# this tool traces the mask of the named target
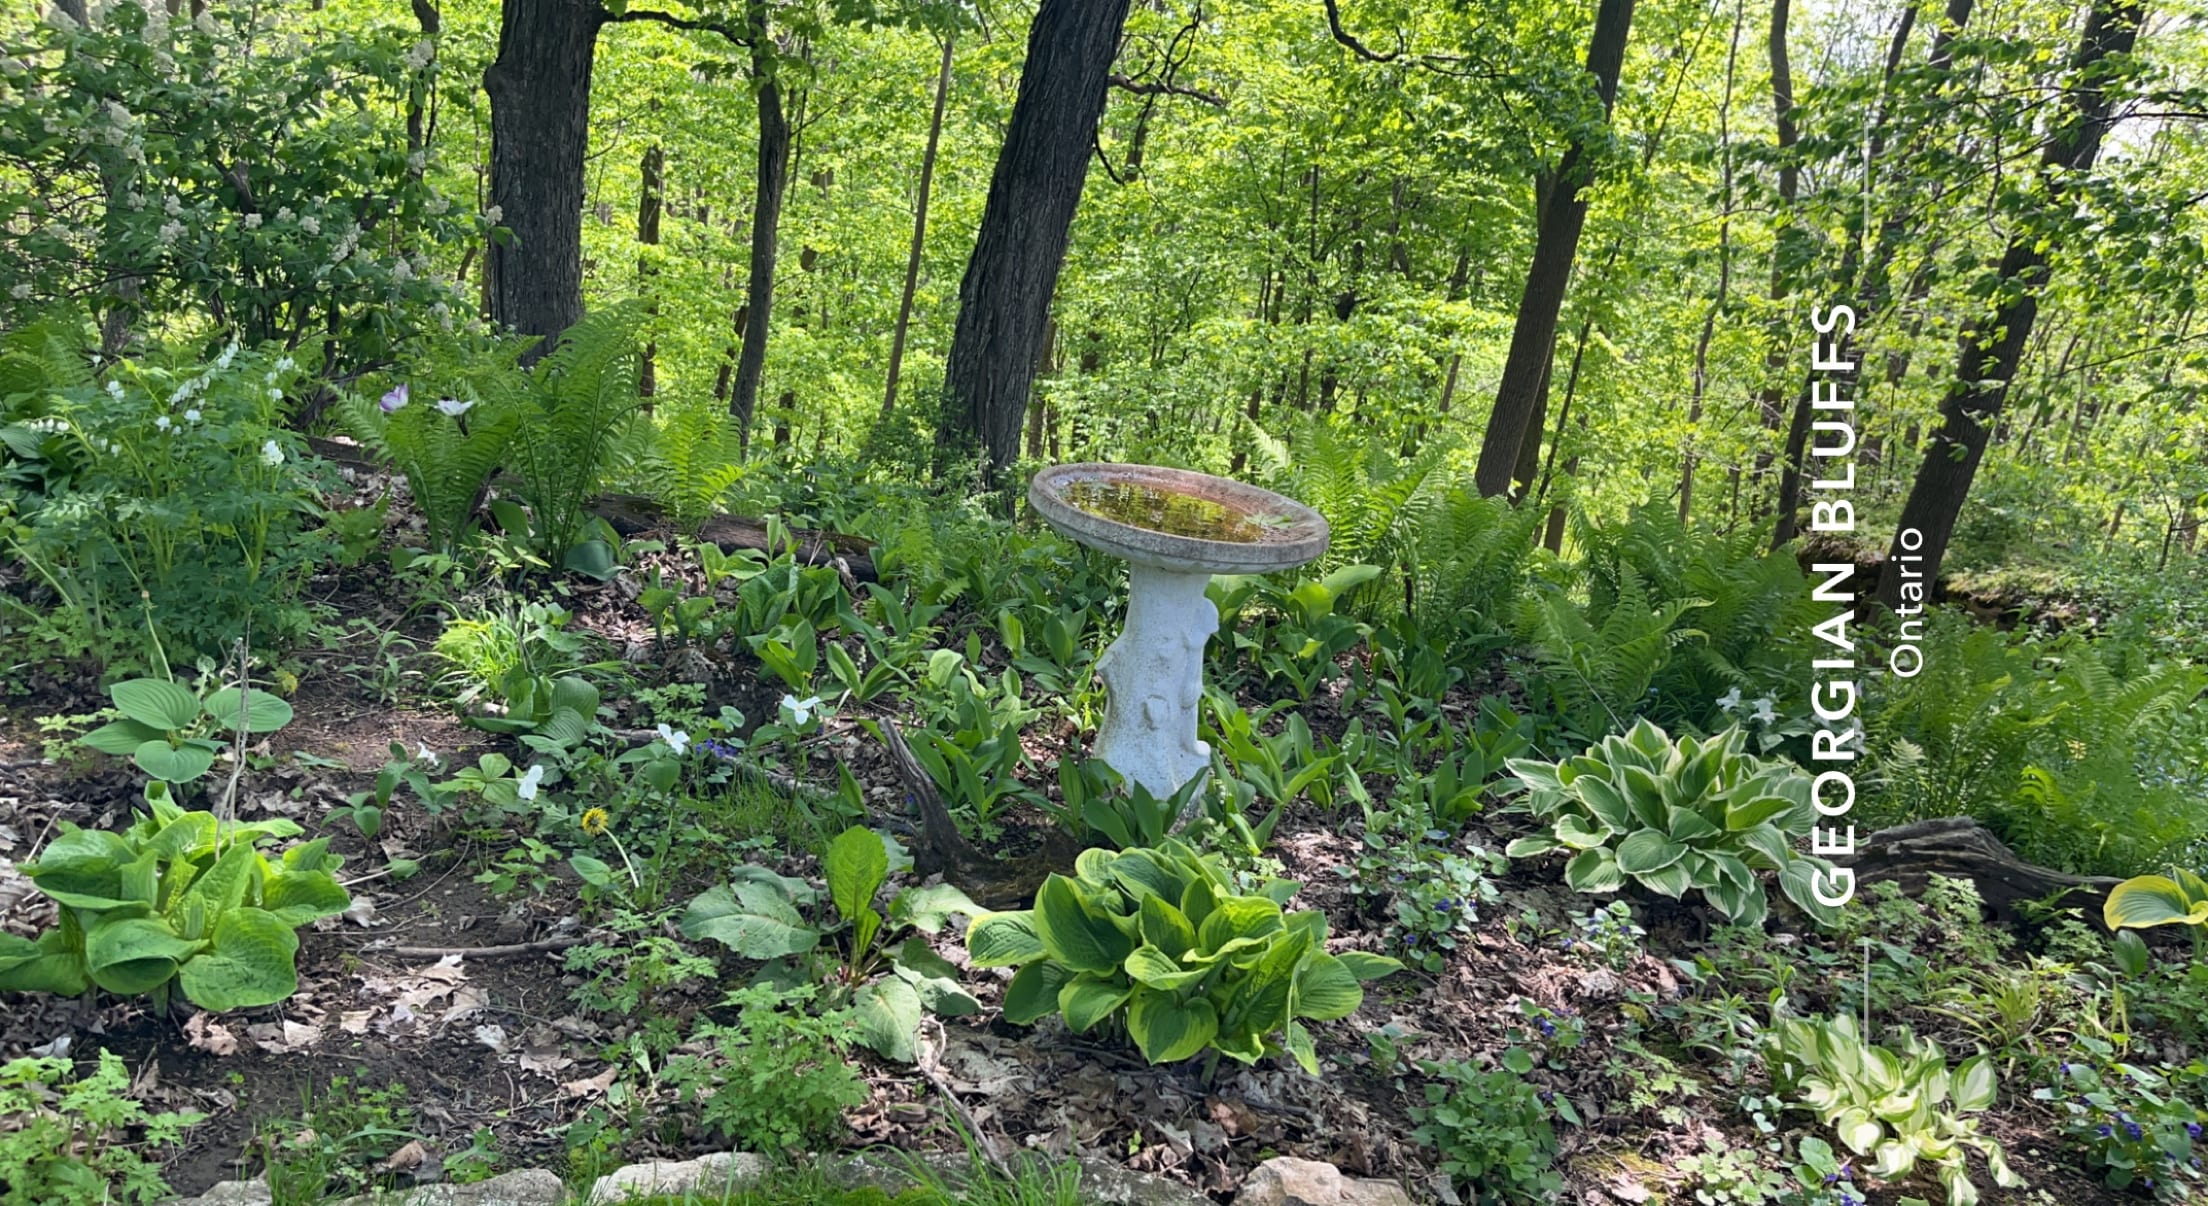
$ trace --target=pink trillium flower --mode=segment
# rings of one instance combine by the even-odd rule
[[[408,404],[408,384],[401,383],[381,397],[379,405],[384,414],[393,414]]]

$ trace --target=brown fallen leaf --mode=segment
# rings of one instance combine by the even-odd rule
[[[237,1037],[226,1027],[211,1020],[211,1015],[203,1012],[195,1015],[185,1023],[184,1031],[191,1047],[219,1056],[227,1056],[235,1053],[238,1045]]]
[[[587,1097],[603,1094],[608,1090],[615,1079],[618,1071],[617,1066],[609,1066],[596,1076],[565,1082],[558,1087],[562,1096]]]
[[[410,1141],[377,1166],[377,1172],[388,1173],[410,1170],[422,1165],[428,1158],[428,1152],[419,1140]]]

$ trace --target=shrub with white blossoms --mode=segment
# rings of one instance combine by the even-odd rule
[[[108,4],[86,28],[69,21],[8,23],[0,39],[7,89],[40,97],[38,104],[0,103],[0,210],[22,219],[0,225],[0,329],[12,328],[61,299],[81,299],[140,333],[158,329],[165,318],[215,316],[250,346],[339,333],[336,369],[394,359],[412,339],[444,331],[444,315],[470,312],[461,291],[424,267],[481,237],[487,226],[438,191],[433,158],[412,157],[403,127],[389,118],[435,71],[434,46],[396,30],[305,43],[276,29],[281,6],[218,6],[165,31],[159,5]]]

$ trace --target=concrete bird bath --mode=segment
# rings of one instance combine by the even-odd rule
[[[1330,533],[1324,517],[1298,502],[1246,483],[1183,470],[1131,464],[1080,463],[1049,466],[1030,481],[1029,502],[1062,536],[1130,563],[1130,589],[1126,627],[1097,663],[1108,690],[1095,753],[1122,775],[1164,799],[1209,767],[1210,747],[1197,738],[1197,712],[1202,696],[1203,650],[1217,627],[1217,611],[1204,592],[1213,574],[1261,574],[1304,565],[1325,551]]]

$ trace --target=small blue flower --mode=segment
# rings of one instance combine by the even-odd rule
[[[2143,1129],[2137,1122],[2126,1122],[2124,1125],[2127,1136],[2134,1141],[2139,1140],[2143,1135]]]
[[[2203,1128],[2201,1124],[2197,1122],[2186,1123],[2186,1129],[2189,1136],[2195,1139],[2202,1137]]]

